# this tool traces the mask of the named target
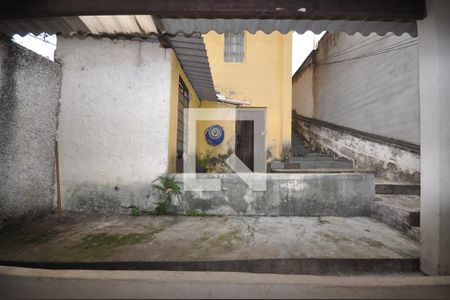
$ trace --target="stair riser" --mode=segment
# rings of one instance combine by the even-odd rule
[[[420,212],[409,212],[390,206],[384,205],[379,201],[372,201],[371,204],[372,217],[395,228],[404,232],[408,232],[412,227],[416,227],[420,226]]]
[[[398,195],[416,195],[420,196],[420,185],[406,185],[384,184],[376,184],[375,186],[375,190],[376,194]]]
[[[284,163],[284,169],[334,169],[332,168],[339,169],[351,168],[353,167],[351,163],[337,162],[315,161],[310,161],[312,162],[290,163]]]

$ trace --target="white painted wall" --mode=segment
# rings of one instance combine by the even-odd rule
[[[314,71],[312,66],[308,66],[310,67],[305,68],[302,72],[297,74],[293,77],[292,82],[292,99],[293,97],[292,109],[296,111],[298,115],[299,114],[311,118],[313,117],[313,105],[314,101],[313,90],[313,77]]]
[[[58,48],[56,52],[56,60],[62,62],[63,70],[58,136],[60,148],[60,164],[63,201],[64,207],[71,209],[117,210],[119,206],[146,206],[151,182],[154,178],[167,170],[168,162],[169,115],[170,101],[171,50],[162,49],[158,43],[125,40],[64,38],[58,36]]]
[[[318,47],[314,72],[314,118],[366,132],[417,144],[420,144],[419,91],[418,59],[417,38],[413,38],[406,34],[399,37],[389,34],[384,37],[373,34],[367,37],[357,34],[352,36],[345,33],[329,34],[323,37]],[[374,54],[404,46],[410,46],[397,51],[388,52],[378,55]],[[294,95],[293,106],[302,105],[302,98],[298,100]],[[295,91],[301,87],[294,87]]]

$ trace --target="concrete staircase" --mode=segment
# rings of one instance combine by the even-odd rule
[[[375,186],[376,198],[370,204],[371,217],[372,217],[394,228],[403,232],[415,240],[419,240],[420,227],[420,185],[408,183],[396,183],[377,180]],[[353,168],[353,162],[347,159],[339,158],[335,153],[314,151],[303,137],[293,130],[291,157],[289,162],[274,162],[271,164],[272,172],[285,173],[367,173],[371,173],[371,170],[361,170]]]
[[[405,233],[414,239],[419,240],[420,212],[420,185],[403,183],[377,182],[375,186],[376,198],[371,204],[372,217],[381,221]]]
[[[271,164],[271,168],[273,172],[281,172],[285,173],[292,172],[302,172],[316,170],[317,173],[321,171],[326,172],[347,171],[353,169],[353,162],[344,158],[339,158],[333,153],[327,153],[313,150],[306,140],[299,135],[293,130],[291,156],[289,162],[284,162],[276,161]]]

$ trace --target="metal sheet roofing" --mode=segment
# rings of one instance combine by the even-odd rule
[[[215,31],[219,33],[230,32],[236,33],[246,31],[254,33],[260,30],[266,33],[270,33],[274,31],[278,31],[284,34],[291,31],[295,31],[301,34],[307,31],[311,31],[317,34],[326,31],[333,33],[341,32],[345,32],[351,35],[358,32],[366,36],[374,32],[380,35],[384,35],[391,32],[397,35],[408,33],[413,37],[417,36],[417,26],[415,22],[394,22],[372,21],[331,20],[297,20],[275,19],[174,19],[166,18],[161,21],[167,33],[172,34],[187,34],[195,32],[202,33],[206,33],[210,31]]]
[[[150,15],[119,15],[115,16],[90,16],[68,17],[40,18],[28,19],[0,20],[0,31],[10,36],[17,34],[24,35],[29,33],[38,34],[45,32],[49,34],[56,34],[69,35],[78,34],[82,35],[86,34],[101,35],[124,35],[147,36],[158,32]]]
[[[417,27],[415,22],[404,23],[400,22],[366,21],[334,20],[297,20],[275,19],[177,19],[165,18],[160,20],[163,30],[170,35],[170,40],[175,52],[200,99],[206,99],[210,100],[217,99],[206,50],[201,34],[211,31],[215,31],[219,33],[248,31],[254,33],[260,30],[266,33],[277,31],[284,33],[292,31],[303,33],[310,30],[317,34],[325,31],[332,32],[344,32],[351,34],[358,32],[365,35],[375,32],[380,35],[384,35],[389,32],[400,35],[406,32],[413,36],[417,36]],[[51,34],[57,33],[64,35],[125,36],[143,37],[155,36],[158,32],[151,15],[118,15],[116,16],[88,16],[41,18],[14,20],[0,20],[0,31],[10,36],[16,34],[25,35],[29,33],[39,34],[43,32]]]
[[[158,32],[154,22],[150,15],[120,15],[116,16],[90,16],[68,17],[41,18],[17,20],[0,20],[0,31],[9,36],[16,34],[24,36],[29,33],[38,34],[45,32],[49,34],[61,34],[67,36],[76,35],[81,38],[86,35],[101,36],[127,36],[145,38],[151,36],[155,38]],[[190,37],[181,36],[177,36],[170,38],[171,43],[175,52],[193,87],[200,99],[215,100],[216,96],[205,46],[201,34],[197,34]]]
[[[204,42],[202,37],[200,34],[196,34],[190,37],[180,36],[171,37],[170,41],[183,69],[188,77],[199,98],[203,100],[213,100],[217,98],[211,74],[210,67]]]

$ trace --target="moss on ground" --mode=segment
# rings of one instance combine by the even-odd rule
[[[128,233],[124,234],[114,233],[108,233],[104,232],[100,233],[95,233],[84,236],[78,244],[76,244],[69,249],[60,249],[59,253],[55,253],[54,258],[61,261],[92,261],[104,259],[120,251],[121,248],[126,246],[139,244],[148,242],[154,239],[156,235],[166,229],[166,227],[160,226],[154,227],[147,227],[144,232],[136,233]]]
[[[349,242],[350,240],[348,238],[342,237],[336,237],[333,235],[326,232],[324,232],[320,231],[319,233],[322,238],[328,241],[335,243],[341,241]]]
[[[227,232],[209,240],[208,241],[209,246],[212,248],[220,249],[224,249],[230,252],[233,248],[233,243],[234,241],[238,241],[242,239],[239,229],[234,229],[228,232]]]
[[[360,240],[368,244],[369,246],[377,248],[381,248],[385,246],[383,243],[372,239],[363,237],[364,238],[360,238]]]
[[[229,252],[233,250],[236,244],[236,242],[242,240],[241,231],[238,227],[217,236],[205,235],[193,241],[191,244],[193,252],[191,254],[196,258],[201,258],[208,257],[210,252],[214,253],[218,253]]]

